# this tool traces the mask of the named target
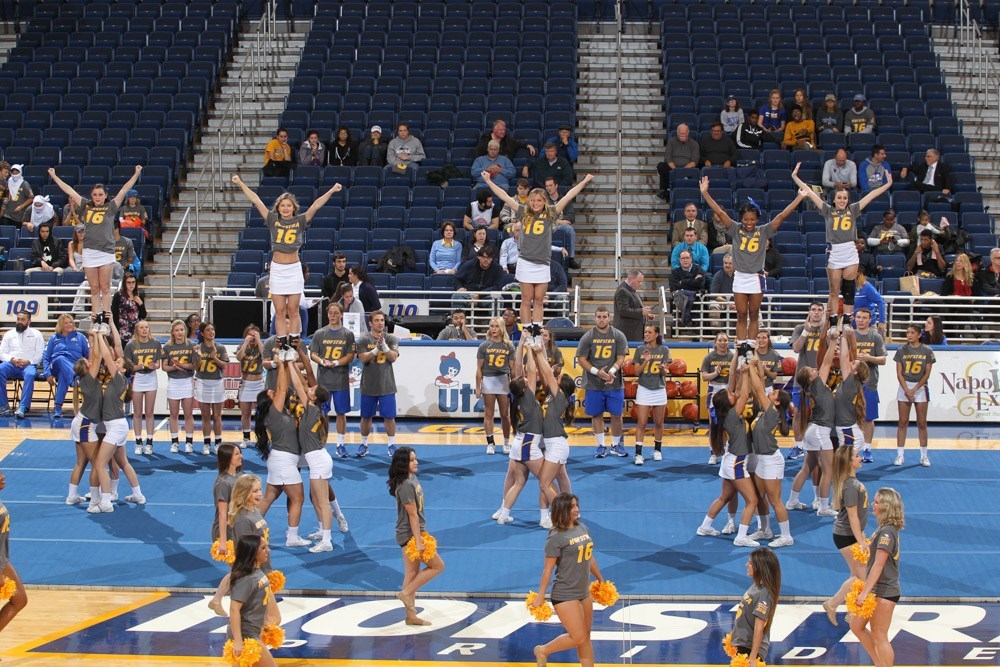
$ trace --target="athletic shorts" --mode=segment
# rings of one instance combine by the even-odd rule
[[[836,533],[833,533],[833,540],[836,547],[839,550],[852,546],[858,542],[853,535],[840,535]]]
[[[879,395],[877,390],[872,390],[863,386],[863,390],[866,403],[866,413],[865,417],[867,421],[874,421],[878,419],[879,415]]]
[[[756,461],[754,470],[754,474],[761,479],[770,480],[781,480],[784,476],[785,460],[780,450],[774,453],[766,455],[755,455]]]
[[[831,428],[813,423],[809,423],[803,438],[803,449],[806,451],[816,451],[833,450],[833,446],[831,438]]]
[[[129,426],[127,418],[122,418],[104,422],[106,433],[104,437],[103,443],[107,444],[109,443],[119,447],[125,446],[129,438]]]
[[[863,442],[863,435],[859,426],[855,424],[850,426],[840,427],[836,428],[840,441],[840,446],[850,446],[859,451]]]
[[[727,452],[723,456],[718,475],[726,480],[735,480],[747,478],[749,474],[746,468],[746,463],[747,455],[736,456]]]
[[[158,390],[158,373],[155,371],[147,373],[136,373],[133,377],[132,389],[133,393],[145,392]]]
[[[349,389],[330,391],[330,401],[333,406],[335,414],[342,415],[349,413],[351,410],[351,393]],[[329,413],[329,404],[324,412]]]
[[[309,479],[328,479],[332,478],[333,461],[328,452],[324,449],[307,452],[304,456],[305,462],[309,469]]]
[[[592,417],[602,416],[606,412],[613,416],[621,416],[624,409],[624,389],[602,390],[586,390],[584,401],[585,415]]]
[[[544,452],[544,460],[563,465],[568,461],[569,448],[568,441],[565,437],[560,436],[554,437],[544,438],[545,449]]]
[[[167,389],[167,396],[168,400],[180,400],[193,398],[194,394],[194,384],[192,376],[185,378],[168,378]]]
[[[269,282],[270,295],[291,296],[301,295],[304,288],[304,279],[302,273],[301,263],[297,261],[290,264],[281,264],[274,262],[270,263]]]
[[[539,446],[542,441],[542,436],[538,434],[522,433],[518,433],[514,436],[510,451],[509,458],[515,461],[522,463],[538,460],[543,458],[543,454]]]
[[[859,257],[855,243],[850,242],[827,245],[828,268],[833,269],[840,269],[859,265]]]
[[[239,393],[239,402],[248,403],[252,403],[256,402],[258,394],[265,389],[265,383],[263,379],[257,380],[242,380]]]
[[[802,391],[801,387],[794,383],[789,393],[790,393],[791,402],[795,407],[797,411],[800,411],[802,407],[801,403],[802,401]]]
[[[926,384],[915,392],[913,403],[925,403],[929,401],[929,391]],[[900,387],[897,392],[897,401],[906,403],[910,403],[909,399],[906,396],[902,387]],[[914,382],[906,381],[906,385],[908,389],[912,389],[918,383]]]
[[[277,450],[272,450],[267,460],[267,475],[266,484],[277,486],[293,485],[302,483],[302,478],[298,467],[299,455]]]
[[[375,416],[377,409],[380,416],[384,419],[395,419],[396,415],[396,394],[380,396],[361,396],[360,417],[369,419]]]
[[[732,290],[732,294],[762,294],[765,290],[765,276],[761,273],[747,273],[736,271],[734,275]]]
[[[639,385],[637,388],[637,393],[635,401],[637,405],[652,407],[663,406],[667,405],[667,397],[665,388],[651,389]]]
[[[71,421],[71,436],[74,442],[83,443],[98,442],[98,437],[96,431],[95,424],[81,413],[77,413]]]

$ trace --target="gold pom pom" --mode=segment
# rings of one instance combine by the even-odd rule
[[[218,539],[213,542],[211,549],[211,555],[214,560],[232,565],[235,560],[235,551],[233,541],[228,539],[226,542],[226,552],[223,556],[219,551],[219,541]]]
[[[618,592],[614,583],[608,580],[600,582],[595,581],[590,584],[590,591],[594,600],[603,606],[608,607],[612,606],[618,601]]]
[[[283,645],[285,638],[285,631],[280,626],[270,625],[265,625],[262,630],[261,639],[265,645],[272,649],[278,649]]]
[[[229,639],[224,646],[222,657],[230,664],[239,667],[251,667],[259,661],[263,653],[263,649],[260,643],[255,639],[247,639],[243,640],[243,647],[242,651],[238,657],[234,655],[234,651],[233,640]]]
[[[275,594],[284,589],[286,582],[286,578],[282,571],[278,570],[273,570],[266,575],[270,584],[271,592]]]
[[[731,658],[730,667],[749,667],[749,654],[736,653],[735,650]],[[766,663],[758,656],[756,659],[756,667],[766,667]]]
[[[868,560],[868,551],[862,549],[860,543],[856,543],[851,546],[851,555],[858,563],[867,564]],[[870,548],[871,539],[866,539],[865,542]]]
[[[545,601],[538,607],[533,606],[533,602],[537,599],[538,595],[535,591],[529,591],[526,598],[525,604],[530,614],[538,621],[545,621],[552,617],[554,613],[554,609],[550,602]]]
[[[846,602],[847,608],[850,613],[861,617],[865,619],[870,619],[874,613],[877,603],[876,597],[873,593],[869,593],[867,597],[859,603],[858,598],[864,587],[864,583],[861,579],[856,579],[846,597]]]
[[[732,633],[730,632],[725,635],[722,641],[723,648],[726,655],[733,659],[737,652],[731,641],[732,639]]]
[[[437,550],[437,543],[435,538],[426,532],[422,532],[421,537],[423,548],[420,552],[417,551],[415,537],[411,537],[404,547],[404,553],[409,560],[414,561],[420,560],[427,564],[436,556]]]

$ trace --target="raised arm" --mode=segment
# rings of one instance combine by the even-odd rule
[[[481,172],[481,177],[483,181],[491,190],[494,194],[508,205],[515,214],[516,214],[520,207],[520,203],[516,199],[512,197],[502,188],[492,181],[491,175],[486,171]]]
[[[101,352],[100,345],[98,340],[101,336],[92,331],[89,334],[90,340],[90,348],[89,357],[90,365],[88,373],[92,378],[96,378],[99,374],[101,363]]]
[[[316,213],[324,206],[335,193],[339,192],[343,189],[341,184],[336,183],[325,193],[315,200],[311,206],[306,211],[304,215],[307,222],[311,220]]]
[[[560,215],[565,208],[584,188],[593,178],[593,174],[587,174],[584,178],[566,193],[555,205],[555,209]]]
[[[529,349],[534,356],[535,363],[542,380],[543,385],[546,386],[553,395],[560,391],[559,386],[558,379],[556,378],[541,346],[532,345]],[[527,392],[531,388],[526,388]]]
[[[791,174],[791,177],[800,190],[805,190],[807,198],[818,208],[822,208],[824,204],[822,198],[813,190],[811,186],[804,182],[798,175],[799,168],[801,167],[801,163],[797,163]]]
[[[49,168],[47,172],[49,176],[53,181],[62,191],[76,207],[80,206],[82,199],[81,195],[74,189],[58,177],[54,168]]]
[[[811,190],[800,188],[796,197],[788,206],[772,219],[771,223],[775,232],[776,232],[784,220],[796,210],[803,200],[807,199],[808,195]]]
[[[883,185],[871,191],[858,202],[859,210],[863,210],[866,206],[884,193],[889,190],[893,182],[891,171],[885,170],[886,180]]]
[[[703,198],[709,205],[713,212],[718,215],[722,224],[727,229],[733,225],[733,221],[725,210],[714,200],[709,193],[709,179],[706,175],[699,180],[699,188]]]
[[[286,366],[291,387],[291,388],[304,404],[308,403],[307,388],[302,376],[295,367],[289,368]],[[305,364],[311,368],[311,364],[307,359]]]
[[[276,387],[273,397],[273,405],[280,411],[284,412],[289,385],[289,369],[287,363],[283,360],[276,358],[277,368],[277,376]]]
[[[828,329],[827,334],[828,341],[826,351],[824,356],[820,363],[819,374],[821,380],[826,383],[829,377],[833,359],[837,348],[836,330]]]
[[[120,207],[125,198],[126,194],[135,184],[138,180],[142,170],[141,166],[137,165],[132,176],[122,187],[113,199],[115,204]]]
[[[756,403],[763,410],[763,406],[768,405],[767,393],[765,387],[763,377],[764,370],[759,359],[755,356],[748,373],[750,385]]]
[[[238,186],[256,209],[261,216],[266,219],[269,213],[267,208],[257,194],[250,189],[242,180],[238,175],[234,174],[231,178],[231,182]]]

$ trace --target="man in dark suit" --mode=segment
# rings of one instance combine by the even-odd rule
[[[614,315],[613,326],[622,332],[628,341],[641,341],[643,337],[643,330],[647,321],[655,319],[650,307],[644,307],[638,292],[642,287],[644,280],[643,274],[638,269],[632,269],[627,272],[625,280],[618,287],[614,296]]]
[[[924,162],[912,165],[908,168],[903,168],[900,173],[901,178],[905,179],[910,172],[916,178],[910,187],[922,193],[931,192],[940,192],[944,195],[950,195],[954,188],[954,180],[950,168],[940,160],[940,153],[935,149],[927,149]]]

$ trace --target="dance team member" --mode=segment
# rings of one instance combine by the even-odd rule
[[[240,447],[244,449],[251,445],[250,435],[252,428],[252,412],[256,403],[256,398],[265,388],[263,378],[263,344],[260,337],[260,331],[256,325],[250,324],[244,330],[243,335],[244,339],[236,353],[236,358],[240,364],[241,382],[239,393],[239,402],[241,417],[241,428],[243,437]]]
[[[2,631],[27,604],[28,599],[25,587],[11,561],[9,549],[10,543],[10,529],[11,517],[9,511],[4,503],[0,502],[0,574],[14,582],[15,588],[14,593],[0,611],[0,631]],[[6,482],[5,475],[0,471],[0,492],[6,488]]]
[[[200,405],[203,439],[202,455],[211,455],[211,437],[214,432],[216,449],[222,444],[222,407],[225,400],[225,390],[223,376],[223,370],[229,362],[228,350],[216,341],[215,328],[211,322],[203,321],[200,326],[201,342],[196,349],[196,360],[195,381],[196,397]]]
[[[348,454],[345,443],[347,416],[351,409],[350,374],[350,367],[356,356],[355,339],[353,332],[343,326],[343,306],[331,302],[327,308],[328,325],[315,332],[309,344],[310,357],[319,367],[318,379],[320,386],[327,390],[331,399],[336,416],[336,429],[337,433],[336,452],[339,458],[347,458]],[[323,413],[328,413],[330,406],[326,406]]]
[[[179,413],[183,407],[185,420],[185,453],[193,453],[194,422],[193,407],[194,389],[193,378],[196,365],[196,347],[187,337],[187,326],[183,320],[173,320],[169,342],[163,346],[163,355],[162,368],[168,375],[167,392],[171,444],[170,451],[176,454],[179,450]]]
[[[780,598],[781,580],[780,564],[774,552],[767,548],[760,548],[751,552],[746,565],[747,574],[752,580],[752,585],[742,596],[732,631],[731,642],[738,653],[748,656],[751,665],[758,660],[764,661],[769,647],[770,631],[776,609]]]
[[[133,337],[124,348],[125,356],[135,370],[132,383],[133,415],[133,427],[135,438],[135,455],[151,455],[153,451],[153,438],[155,427],[155,403],[158,390],[158,373],[163,357],[163,349],[159,341],[152,337],[148,321],[141,320],[136,323]],[[145,445],[143,445],[143,425],[145,425]]]
[[[495,454],[494,426],[496,405],[499,405],[503,442],[503,454],[510,454],[510,434],[511,426],[510,405],[508,397],[510,390],[511,358],[514,353],[514,347],[510,341],[503,320],[499,318],[491,318],[486,339],[477,349],[476,398],[482,398],[484,410],[484,428],[487,444],[486,453],[490,455]]]
[[[854,447],[841,446],[834,454],[833,487],[833,506],[837,513],[833,529],[833,542],[846,562],[850,575],[843,583],[835,594],[823,602],[823,607],[829,620],[834,626],[838,625],[836,614],[838,607],[844,602],[853,582],[857,579],[865,580],[865,566],[853,557],[852,548],[856,543],[864,553],[868,552],[865,534],[868,510],[868,497],[866,488],[857,478],[856,473],[862,466],[862,457]]]
[[[897,436],[897,455],[892,465],[901,466],[904,461],[904,451],[911,407],[915,408],[917,422],[920,453],[920,465],[929,468],[927,414],[929,403],[929,381],[933,364],[936,360],[933,349],[920,342],[921,329],[917,324],[911,324],[906,330],[906,344],[897,348],[894,359],[899,387],[897,394],[898,417]]]
[[[780,530],[780,536],[768,543],[771,549],[794,545],[794,540],[791,534],[788,513],[782,501],[782,485],[785,463],[777,441],[777,435],[787,436],[789,431],[788,424],[788,412],[791,400],[789,395],[782,389],[766,389],[766,370],[760,358],[756,357],[750,366],[749,379],[755,402],[760,409],[750,423],[751,456],[754,460],[754,481],[763,505],[772,507]],[[750,536],[751,540],[768,539],[774,535],[769,527],[769,514],[764,514],[759,531]],[[758,334],[758,341],[766,333]],[[759,520],[762,514],[758,512]]]
[[[229,509],[234,487],[241,472],[243,457],[241,449],[227,443],[220,446],[216,451],[218,472],[213,488],[213,502],[216,509],[211,529],[211,539],[214,543],[217,539],[219,543],[218,551],[220,555],[225,556],[228,552],[227,542],[232,537],[229,528]],[[209,603],[209,607],[215,611],[217,615],[223,616],[227,615],[221,603],[222,592],[220,588]]]
[[[609,413],[613,443],[610,451],[620,457],[629,456],[623,445],[623,428],[622,415],[624,408],[624,391],[623,380],[619,371],[628,352],[628,340],[622,332],[611,325],[611,317],[607,306],[599,305],[595,310],[595,326],[581,336],[576,352],[577,362],[581,369],[585,391],[584,406],[585,412],[590,418],[597,446],[594,458],[605,458],[609,452],[606,446],[604,412]]]
[[[272,667],[276,665],[269,648],[261,639],[263,626],[281,625],[280,610],[271,590],[268,578],[262,568],[270,559],[270,549],[267,541],[255,535],[248,535],[241,538],[236,545],[236,559],[233,564],[231,576],[230,608],[227,638],[233,640],[233,655],[239,657],[243,650],[243,642],[248,639],[255,639],[261,645],[262,655],[253,667]]]
[[[855,344],[859,360],[865,363],[868,368],[868,378],[863,383],[866,413],[861,425],[863,441],[861,454],[863,462],[874,462],[871,450],[874,432],[874,422],[879,416],[879,398],[878,389],[879,367],[885,365],[887,359],[884,339],[881,333],[871,327],[872,317],[871,311],[866,308],[860,308],[855,311],[854,321],[856,329],[855,334]]]
[[[702,381],[707,382],[708,386],[706,401],[709,415],[709,442],[711,450],[711,454],[708,461],[709,465],[716,465],[724,452],[724,441],[719,439],[722,433],[720,429],[715,428],[719,423],[713,401],[715,393],[726,389],[729,384],[730,368],[734,355],[729,350],[729,337],[725,332],[720,332],[715,336],[714,347],[704,358],[700,369]]]
[[[654,426],[654,444],[653,461],[662,461],[663,422],[667,404],[667,397],[664,377],[668,375],[668,367],[671,362],[670,349],[664,345],[658,324],[648,324],[643,329],[643,344],[637,347],[632,360],[634,365],[639,368],[637,392],[636,396],[637,416],[634,465],[644,465],[643,442],[650,411],[652,411]]]
[[[773,349],[769,332],[765,331],[758,331],[756,338],[756,357],[759,361],[764,376],[763,379],[765,389],[770,390],[782,370],[783,357],[777,351]]]
[[[385,332],[385,314],[379,309],[370,314],[371,330],[358,339],[357,348],[360,361],[364,364],[361,379],[361,419],[360,423],[361,443],[356,456],[363,457],[368,454],[368,440],[371,430],[372,420],[377,410],[382,418],[388,441],[388,453],[391,457],[396,449],[395,443],[396,423],[396,387],[393,366],[399,355],[398,339],[393,335]]]
[[[99,437],[96,431],[101,421],[103,393],[102,384],[98,378],[101,368],[101,355],[95,339],[98,335],[95,330],[88,333],[89,345],[89,357],[80,358],[74,365],[73,370],[78,379],[78,394],[82,399],[70,426],[71,439],[76,443],[76,462],[70,476],[68,493],[65,503],[69,505],[75,505],[86,500],[79,493],[79,485],[88,463],[90,464],[90,489],[91,507],[100,503],[100,480],[97,470],[97,452],[99,444]]]

